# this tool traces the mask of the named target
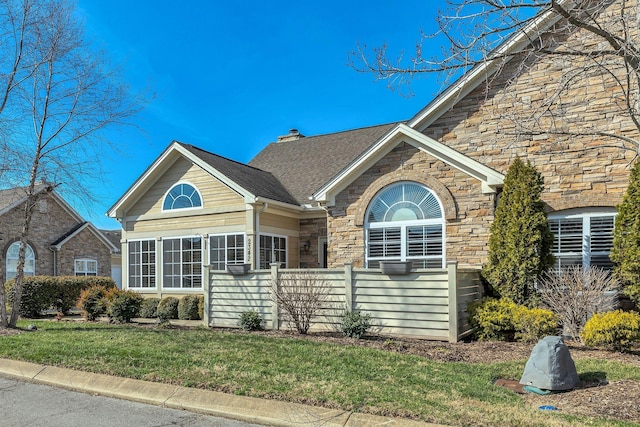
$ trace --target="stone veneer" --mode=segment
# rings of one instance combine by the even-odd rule
[[[638,130],[627,116],[621,113],[621,94],[610,75],[593,73],[579,80],[566,91],[557,91],[564,75],[576,66],[569,61],[581,60],[556,56],[521,61],[515,57],[492,79],[489,87],[482,84],[421,132],[505,175],[516,155],[531,162],[544,177],[543,199],[550,213],[575,208],[598,207],[613,207],[619,203],[628,184],[630,165],[636,154],[637,146],[625,146],[622,140],[587,131],[602,131],[639,141]],[[335,206],[329,208],[328,233],[330,242],[329,267],[339,267],[347,261],[358,267],[364,266],[364,215],[369,203],[379,190],[392,183],[407,180],[423,183],[433,191],[444,205],[446,222],[446,261],[457,261],[461,267],[480,267],[486,260],[489,229],[494,213],[495,195],[482,193],[480,182],[406,143],[402,143],[364,173],[337,196]],[[571,33],[556,35],[564,45],[579,51],[595,43],[583,30]],[[536,116],[545,102],[555,97],[554,120],[546,116]],[[620,1],[607,10],[608,16],[620,16]],[[617,75],[625,72],[620,67]]]
[[[323,217],[324,218],[314,218],[302,219],[299,221],[300,227],[299,236],[300,248],[300,268],[316,268],[321,267],[320,263],[319,242],[319,238],[326,238],[327,234],[327,219]],[[308,252],[305,252],[302,248],[303,243],[307,241],[310,243]]]
[[[53,254],[49,246],[70,230],[79,224],[54,198],[47,196],[45,198],[41,198],[34,211],[28,242],[35,252],[36,262],[35,270],[37,275],[54,275]],[[85,258],[98,260],[98,274],[111,277],[111,256],[109,248],[92,233],[85,229],[64,244],[58,254],[58,275],[75,275],[73,258]],[[23,206],[18,206],[0,217],[0,246],[2,257],[0,261],[0,278],[4,281],[6,277],[6,254],[10,245],[19,240],[22,227]]]

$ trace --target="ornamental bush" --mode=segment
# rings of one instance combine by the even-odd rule
[[[141,304],[139,316],[145,318],[157,318],[157,308],[160,301],[160,298],[145,298]]]
[[[253,331],[262,329],[263,320],[261,314],[254,310],[246,310],[241,313],[238,321],[238,325],[242,330],[247,331]]]
[[[187,295],[182,297],[179,301],[178,308],[178,319],[185,320],[200,320],[198,305],[199,305],[199,300],[197,295]]]
[[[517,306],[513,311],[513,323],[515,331],[515,340],[530,343],[534,343],[545,336],[558,334],[558,317],[552,311],[540,308],[528,308],[524,306]]]
[[[344,336],[359,339],[367,333],[372,326],[371,315],[357,310],[351,310],[347,309],[341,317],[340,330]]]
[[[544,204],[540,197],[543,187],[543,178],[530,162],[524,163],[517,157],[509,168],[505,177],[503,191],[496,208],[494,220],[490,228],[488,258],[482,272],[484,279],[500,297],[508,298],[519,304],[527,304],[534,293],[534,287],[540,277],[553,263],[551,252],[553,236],[550,230]]]
[[[94,285],[82,291],[78,300],[77,307],[81,309],[84,317],[89,321],[95,321],[99,315],[105,314],[107,306],[106,289],[104,286]]]
[[[25,276],[23,283],[23,290],[20,305],[20,316],[30,318],[39,316],[45,310],[52,309],[67,314],[71,308],[75,307],[83,290],[95,285],[99,285],[109,289],[115,289],[116,285],[112,278],[104,277],[45,276]],[[11,278],[5,285],[8,306],[11,307],[13,300],[15,280]]]
[[[143,298],[141,295],[136,292],[128,290],[118,290],[107,297],[108,304],[107,311],[109,318],[121,323],[129,323],[131,319],[138,316]]]
[[[179,302],[178,298],[174,297],[167,297],[160,300],[157,309],[157,317],[161,323],[168,321],[170,319],[178,319],[178,308]]]
[[[498,299],[486,297],[479,301],[472,302],[468,307],[470,324],[475,330],[476,339],[483,341],[493,341],[491,340],[503,341],[512,339],[515,334],[515,327],[513,323],[513,313],[517,306],[513,301],[507,298]]]
[[[640,314],[633,312],[625,312],[621,310],[617,310],[604,313],[596,313],[586,323],[581,333],[582,340],[585,345],[596,347],[600,346],[613,349],[619,351],[624,351],[629,350],[632,346],[640,341]]]
[[[640,304],[640,162],[636,161],[631,171],[628,187],[623,197],[622,203],[617,206],[618,215],[616,216],[613,237],[613,242],[609,258],[615,263],[614,272],[623,285],[623,292],[637,304]]]

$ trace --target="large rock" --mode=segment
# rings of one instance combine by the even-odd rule
[[[575,365],[570,355],[568,348],[560,337],[554,336],[547,336],[538,342],[533,349],[530,357],[526,364],[524,372],[520,382],[521,384],[535,387],[539,389],[556,391],[569,390],[573,389],[578,384],[579,380]]]

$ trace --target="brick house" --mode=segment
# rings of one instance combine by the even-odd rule
[[[47,184],[39,184],[35,190],[38,197],[31,225],[26,256],[25,275],[47,275],[51,276],[84,275],[111,276],[111,257],[118,249],[90,223],[86,221]],[[15,276],[19,243],[22,226],[24,205],[27,196],[24,188],[14,188],[0,191],[0,244],[3,260],[0,264],[0,274],[4,281]]]
[[[246,165],[175,140],[113,206],[107,214],[122,222],[123,286],[154,294],[203,291],[204,264],[223,271],[226,264],[249,263],[252,269],[265,269],[274,261],[288,267],[341,267],[345,262],[361,268],[378,268],[381,260],[411,261],[416,268],[444,268],[447,262],[456,261],[460,267],[480,268],[486,260],[490,227],[506,171],[516,156],[531,161],[546,180],[543,198],[555,237],[554,254],[559,265],[573,264],[611,266],[608,258],[616,210],[628,183],[630,164],[636,152],[614,147],[616,141],[607,135],[581,135],[580,128],[586,123],[610,133],[638,140],[637,129],[628,118],[615,116],[616,93],[608,83],[612,76],[593,76],[574,87],[563,105],[565,115],[581,117],[563,134],[542,132],[549,124],[542,118],[537,132],[519,133],[516,124],[556,91],[548,82],[559,77],[568,65],[549,55],[523,65],[516,59],[504,64],[489,61],[471,70],[408,120],[307,138],[294,129],[269,145]],[[580,29],[561,33],[564,45],[575,50],[591,42],[590,34]],[[532,33],[516,34],[504,44],[514,55],[531,39]],[[542,16],[536,22],[536,35],[559,30],[558,20]],[[614,16],[622,2],[613,2],[603,13]],[[485,85],[487,75],[492,75],[492,86]]]

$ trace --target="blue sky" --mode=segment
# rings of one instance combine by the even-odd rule
[[[241,162],[247,162],[269,143],[293,127],[306,135],[316,135],[408,119],[430,101],[440,89],[436,76],[425,77],[414,84],[415,97],[407,98],[389,90],[384,82],[375,81],[373,75],[358,73],[348,66],[348,55],[360,42],[372,47],[387,43],[391,51],[412,53],[421,31],[433,32],[438,4],[444,7],[444,1],[277,1],[157,0],[78,0],[78,8],[84,22],[87,40],[108,53],[114,63],[123,65],[124,75],[133,90],[141,91],[150,86],[157,95],[134,121],[138,129],[128,128],[109,134],[119,152],[105,152],[102,165],[104,176],[101,181],[86,183],[96,189],[97,202],[89,208],[75,206],[83,216],[101,228],[115,229],[120,225],[104,214],[173,140],[185,142]],[[433,44],[433,53],[437,54],[441,46]]]

